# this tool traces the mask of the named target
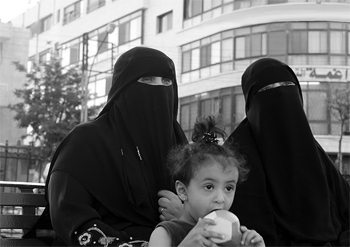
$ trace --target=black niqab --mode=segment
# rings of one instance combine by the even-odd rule
[[[164,162],[168,151],[174,145],[186,143],[187,141],[179,125],[176,120],[178,99],[174,64],[170,58],[160,51],[144,47],[136,47],[123,54],[116,63],[114,69],[112,87],[108,96],[108,101],[96,120],[78,126],[66,137],[57,150],[52,161],[48,184],[52,173],[59,171],[67,173],[80,183],[92,196],[97,202],[107,208],[118,221],[110,223],[117,230],[126,230],[133,227],[139,227],[138,233],[143,227],[148,229],[143,236],[139,234],[145,241],[159,220],[157,200],[157,191],[163,189],[172,190],[171,181]],[[153,86],[140,83],[136,80],[145,76],[157,76],[169,78],[173,81],[172,86]],[[71,228],[70,232],[76,230]]]
[[[246,99],[246,113],[247,117],[237,128],[226,141],[226,145],[238,145],[247,157],[251,170],[248,180],[238,189],[232,209],[238,216],[242,222],[262,234],[268,244],[287,245],[322,245],[327,243],[338,244],[341,233],[349,229],[349,186],[334,167],[327,155],[314,138],[303,109],[301,89],[297,78],[292,70],[286,65],[274,59],[265,58],[259,60],[248,67],[242,77],[242,86],[244,95]],[[273,83],[286,81],[293,82],[296,86],[283,86],[258,92],[262,88]]]

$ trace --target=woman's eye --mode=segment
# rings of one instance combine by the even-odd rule
[[[165,85],[172,85],[172,80],[167,78],[162,78],[162,83]]]
[[[138,79],[138,83],[139,82],[150,84],[153,82],[153,78],[151,77],[142,77]]]

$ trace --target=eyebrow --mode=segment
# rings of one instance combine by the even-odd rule
[[[208,181],[212,182],[212,181],[216,182],[218,180],[210,178],[205,178],[201,181],[204,182]],[[231,180],[224,182],[226,183],[237,183],[237,180],[233,179]]]

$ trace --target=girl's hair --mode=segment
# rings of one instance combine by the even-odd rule
[[[172,176],[173,181],[179,180],[187,186],[198,168],[200,168],[203,162],[213,160],[220,164],[225,168],[231,166],[237,167],[239,174],[238,183],[244,181],[249,170],[245,166],[245,161],[241,155],[236,150],[232,150],[227,147],[218,144],[217,136],[220,135],[223,139],[225,136],[225,132],[217,127],[216,128],[215,117],[210,116],[206,118],[198,119],[195,124],[192,139],[193,143],[188,144],[176,147],[171,150],[168,156],[168,167]]]

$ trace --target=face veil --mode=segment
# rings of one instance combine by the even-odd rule
[[[225,145],[230,145],[234,142],[243,149],[248,158],[248,163],[252,169],[247,181],[236,195],[235,201],[242,200],[245,204],[260,205],[262,210],[245,208],[242,203],[237,203],[233,209],[239,216],[246,217],[249,224],[258,225],[264,236],[268,236],[268,243],[283,245],[307,245],[311,243],[323,243],[336,241],[343,224],[348,226],[349,222],[336,215],[349,213],[344,207],[338,208],[334,207],[334,200],[342,204],[347,200],[348,196],[344,192],[348,191],[348,186],[344,182],[323,150],[314,138],[304,111],[301,90],[298,80],[291,68],[283,63],[271,58],[264,58],[255,62],[248,67],[242,76],[242,87],[246,102],[246,117],[228,139]],[[250,215],[255,215],[255,219],[248,219]],[[330,187],[330,179],[335,180]],[[335,187],[342,192],[336,192]],[[258,195],[255,191],[260,191]]]
[[[157,199],[157,192],[161,189],[172,189],[170,176],[165,167],[164,161],[168,151],[173,146],[187,143],[185,136],[176,120],[178,105],[177,85],[174,65],[171,59],[163,53],[154,49],[143,47],[136,47],[121,55],[115,65],[114,69],[112,85],[106,105],[95,120],[78,126],[65,138],[58,148],[53,158],[49,174],[62,171],[72,177],[88,191],[96,204],[104,207],[104,212],[108,212],[115,220],[111,223],[115,229],[134,229],[129,231],[146,240],[159,220]],[[136,82],[139,78],[148,76],[164,77],[172,80],[172,86],[154,86]],[[49,184],[50,174],[46,183]]]

